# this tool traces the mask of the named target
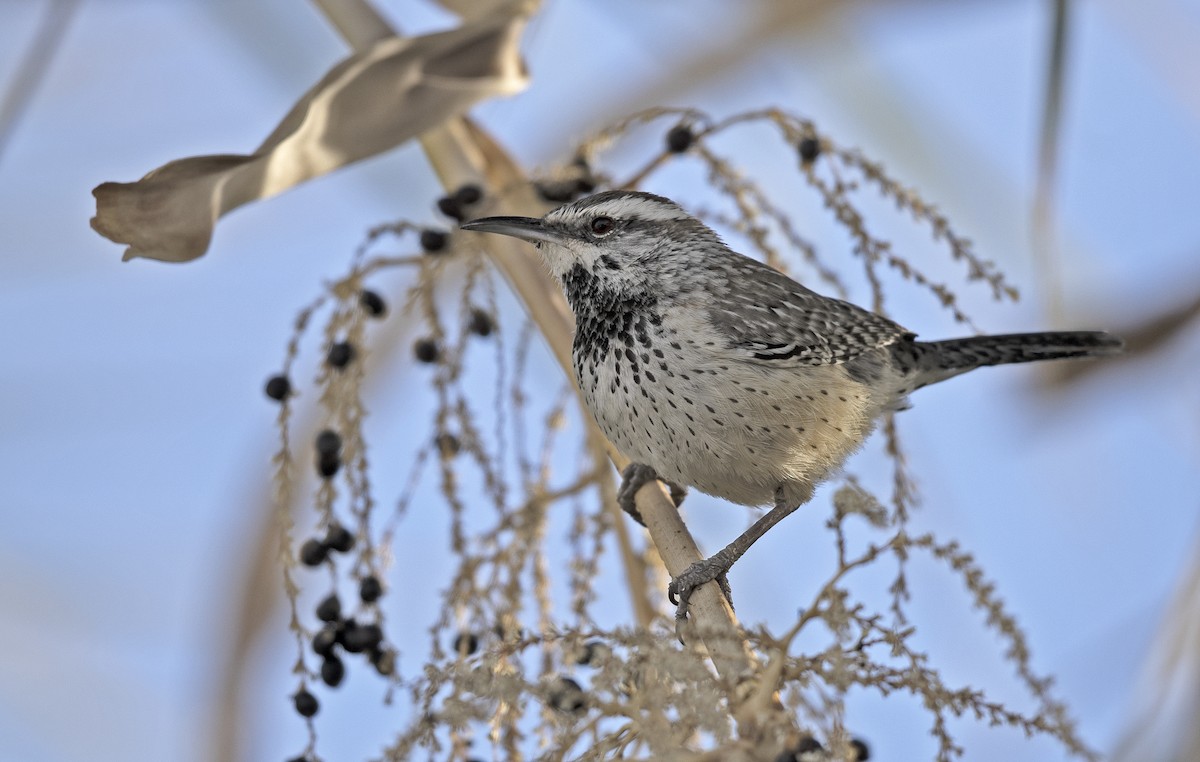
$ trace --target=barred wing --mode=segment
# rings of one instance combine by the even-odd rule
[[[728,341],[727,347],[732,359],[778,367],[796,367],[845,363],[873,349],[886,346],[915,335],[891,320],[847,302],[820,295],[756,260],[736,255],[722,260],[713,282],[717,284],[706,304],[708,318],[715,330]]]

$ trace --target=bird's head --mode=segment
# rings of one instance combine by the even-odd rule
[[[551,273],[562,282],[577,266],[608,287],[621,290],[655,288],[687,265],[688,256],[704,250],[704,244],[721,244],[716,234],[669,199],[644,192],[618,190],[599,193],[559,207],[542,218],[508,217],[488,217],[464,223],[461,229],[503,234],[529,241],[537,245]]]

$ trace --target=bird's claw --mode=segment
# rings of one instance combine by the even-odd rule
[[[677,607],[676,612],[677,628],[682,621],[686,620],[690,598],[695,589],[711,581],[716,581],[732,609],[732,594],[727,575],[728,570],[733,564],[719,553],[711,557],[694,563],[671,581],[668,587],[668,600]]]
[[[631,463],[622,471],[622,482],[617,493],[617,501],[621,509],[641,525],[645,527],[645,523],[636,507],[635,500],[636,493],[647,483],[657,479],[657,474],[652,467],[637,463]]]
[[[645,523],[636,507],[635,500],[636,493],[646,484],[660,478],[654,468],[644,464],[636,463],[630,463],[622,473],[622,482],[617,493],[617,501],[622,510],[644,527]],[[682,502],[687,493],[687,488],[671,482],[665,482],[669,489],[671,498],[677,508]]]
[[[666,482],[669,489],[670,496],[676,508],[679,508],[686,497],[688,493],[687,487],[673,482]]]

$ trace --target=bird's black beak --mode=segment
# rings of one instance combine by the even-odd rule
[[[548,242],[553,243],[560,243],[564,237],[559,232],[546,227],[541,219],[511,216],[497,216],[473,220],[462,224],[461,229],[471,231],[496,233],[522,239],[534,243]]]

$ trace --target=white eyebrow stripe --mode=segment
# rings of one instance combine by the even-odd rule
[[[647,221],[663,221],[689,219],[690,215],[681,208],[676,205],[635,197],[626,197],[607,200],[587,206],[580,210],[570,209],[577,216],[610,216],[617,219],[629,219],[634,218]]]

